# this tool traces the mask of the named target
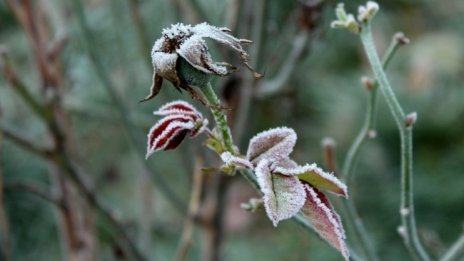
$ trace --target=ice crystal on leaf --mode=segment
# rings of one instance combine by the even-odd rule
[[[281,127],[268,130],[260,133],[253,137],[250,141],[247,153],[247,159],[256,165],[261,159],[266,159],[272,162],[280,161],[286,159],[292,151],[297,139],[296,133],[293,129],[285,127]]]
[[[301,211],[301,212],[311,223],[318,234],[341,253],[345,260],[349,260],[349,251],[345,243],[345,233],[339,216],[335,211],[331,203],[325,195],[317,189],[309,185],[304,185],[307,197],[306,201]]]
[[[347,187],[336,176],[321,169],[315,163],[311,164],[299,165],[289,157],[296,143],[297,136],[293,128],[281,127],[259,133],[250,140],[246,158],[242,158],[226,152],[221,155],[226,167],[233,166],[240,168],[254,170],[258,184],[263,195],[263,201],[266,213],[275,227],[281,221],[292,217],[301,212],[312,224],[317,233],[331,245],[341,252],[344,258],[348,260],[349,254],[344,241],[345,236],[341,221],[328,199],[320,190],[329,191],[339,196],[348,197]]]
[[[183,101],[174,101],[163,106],[158,110],[153,113],[156,115],[166,116],[158,121],[150,130],[148,134],[147,151],[146,158],[147,158],[157,151],[162,150],[168,150],[177,148],[183,140],[188,134],[192,137],[194,137],[204,131],[208,124],[208,120],[203,118],[202,114],[197,111],[193,106]]]
[[[152,63],[154,67],[153,81],[150,89],[150,93],[143,101],[151,99],[159,93],[162,85],[163,79],[170,81],[178,91],[187,90],[194,98],[202,100],[198,93],[192,88],[191,83],[185,80],[179,71],[180,60],[184,60],[193,67],[205,74],[212,75],[225,76],[238,68],[225,62],[214,62],[209,51],[204,38],[209,38],[237,51],[244,65],[253,72],[254,76],[258,78],[262,76],[255,72],[248,64],[248,55],[243,48],[242,44],[247,44],[252,42],[248,40],[236,38],[230,34],[230,30],[226,28],[221,28],[204,23],[192,26],[179,23],[173,25],[169,28],[163,29],[161,38],[155,41],[151,53]]]

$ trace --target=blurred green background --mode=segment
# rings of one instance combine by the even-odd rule
[[[45,87],[30,40],[5,0],[0,2],[0,41],[2,52],[6,50],[17,75],[40,102],[47,103],[57,91],[62,99],[60,103],[69,120],[66,125],[75,161],[102,204],[116,217],[149,260],[171,260],[175,256],[186,217],[195,159],[201,157],[207,166],[218,166],[217,156],[200,145],[205,137],[185,141],[177,150],[156,154],[143,163],[146,133],[157,120],[151,113],[165,102],[176,99],[188,100],[211,118],[202,105],[179,93],[166,82],[160,95],[151,101],[139,104],[139,100],[147,95],[153,70],[150,64],[149,49],[165,27],[177,22],[195,23],[205,20],[214,25],[231,27],[234,35],[256,41],[249,48],[251,64],[266,75],[261,81],[253,81],[245,69],[225,79],[215,79],[215,84],[231,108],[229,116],[241,151],[245,151],[250,137],[261,130],[284,125],[297,129],[298,141],[293,157],[300,163],[314,162],[324,166],[320,140],[330,136],[337,142],[336,159],[340,166],[348,148],[361,127],[367,104],[367,92],[359,82],[360,77],[371,73],[357,36],[342,30],[329,30],[336,1],[196,0],[85,0],[81,2],[92,35],[91,40],[79,23],[75,1],[44,0],[30,1],[36,22],[46,24],[47,34],[43,39],[48,47],[57,36],[65,35],[67,40],[59,55],[59,86]],[[419,115],[414,134],[415,200],[417,223],[423,242],[434,258],[439,257],[462,232],[464,213],[464,27],[462,19],[464,0],[384,0],[379,2],[381,9],[374,22],[374,34],[380,53],[384,51],[395,31],[403,31],[411,40],[411,44],[401,47],[388,70],[389,78],[406,112],[416,111]],[[203,182],[204,188],[199,213],[210,213],[211,205],[221,214],[211,214],[212,220],[223,220],[219,257],[223,260],[341,260],[339,254],[314,235],[288,220],[274,229],[262,210],[252,214],[241,210],[239,204],[256,195],[241,177],[218,178],[205,175]],[[68,260],[58,207],[17,185],[30,184],[53,196],[58,195],[56,166],[4,137],[1,143],[1,170],[3,182],[3,204],[9,227],[9,254],[11,260]],[[410,260],[397,230],[400,220],[400,152],[398,132],[390,113],[380,94],[377,121],[377,138],[368,141],[361,151],[350,193],[382,260]],[[1,124],[38,144],[50,147],[53,142],[44,124],[25,104],[13,90],[3,74],[0,83]],[[88,229],[82,232],[91,257],[79,260],[114,260],[126,258],[114,241],[114,235],[105,220],[99,217],[85,201],[79,191],[71,185],[71,200],[78,208],[76,219]],[[210,225],[198,223],[194,227],[192,244],[185,260],[208,260],[207,246]],[[265,82],[276,78],[286,68],[291,71],[273,95],[254,95]],[[182,201],[180,212],[159,188],[159,175]],[[237,64],[238,58],[219,45],[209,44],[215,60],[228,60]],[[129,120],[129,127],[122,121],[120,112],[109,94],[102,77],[108,77],[110,85],[123,104],[122,110]],[[361,1],[345,1],[347,9],[354,12]],[[350,230],[345,223],[349,243],[357,249]],[[295,48],[300,48],[295,60],[288,60]],[[303,48],[297,46],[298,35],[304,38]],[[251,98],[248,112],[241,103]],[[95,67],[95,60],[102,65],[103,71]],[[135,135],[137,142],[131,142],[130,135]],[[11,0],[15,4],[26,2]]]

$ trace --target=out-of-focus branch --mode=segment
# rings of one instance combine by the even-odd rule
[[[36,184],[30,182],[20,181],[9,181],[4,184],[4,188],[7,190],[18,190],[27,192],[36,196],[60,208],[67,208],[66,204],[57,197],[56,197],[50,193],[47,189],[43,188]]]
[[[298,62],[301,58],[304,51],[305,50],[310,38],[309,36],[309,32],[305,30],[301,30],[295,37],[293,40],[293,45],[291,50],[285,61],[283,62],[281,67],[275,77],[272,79],[260,82],[256,91],[256,96],[261,99],[274,95],[275,95],[283,90],[286,84],[292,75],[293,72],[298,64]]]
[[[176,8],[189,23],[196,24],[202,22],[206,22],[210,21],[206,14],[201,7],[197,0],[172,0],[171,3],[172,3],[174,8]]]
[[[140,50],[142,57],[147,57],[150,53],[150,49],[148,34],[147,34],[145,25],[144,25],[142,16],[140,12],[140,0],[128,0],[131,16],[134,26],[135,26],[137,35],[140,46]],[[151,64],[150,59],[145,59],[143,60],[147,62],[147,67],[151,69],[152,65]]]
[[[3,157],[0,156],[0,248],[1,250],[0,257],[2,257],[2,260],[9,261],[9,232],[8,218],[5,205],[4,192],[5,184],[4,186],[3,163]],[[3,143],[3,133],[0,129],[0,153]]]
[[[15,130],[13,130],[1,122],[0,123],[0,131],[3,132],[4,136],[8,139],[12,141],[22,148],[35,154],[43,157],[46,158],[50,157],[54,152],[53,148],[48,148],[37,144],[30,140],[22,136]]]
[[[84,13],[83,7],[80,0],[73,0],[72,3],[77,17],[78,23],[84,36],[83,39],[91,61],[99,78],[108,93],[120,116],[121,120],[130,142],[135,151],[138,156],[140,161],[146,169],[151,169],[141,151],[145,146],[138,137],[134,127],[133,126],[123,102],[116,92],[116,90],[112,83],[98,54],[94,37],[91,31]],[[185,208],[184,204],[162,176],[157,171],[153,171],[151,176],[160,190],[179,212],[183,212]]]
[[[240,11],[241,1],[242,0],[228,0],[225,22],[226,27],[230,29],[231,31],[235,31],[237,26]]]
[[[200,157],[196,157],[195,164],[195,168],[193,174],[192,188],[191,189],[189,205],[188,215],[184,223],[184,226],[175,256],[175,260],[180,261],[184,260],[192,243],[192,238],[195,221],[198,214],[199,209],[200,205],[203,183],[203,173],[201,167],[203,166],[203,162]]]
[[[463,257],[464,255],[464,233],[462,233],[458,239],[456,241],[443,256],[440,260],[441,261],[456,261]]]

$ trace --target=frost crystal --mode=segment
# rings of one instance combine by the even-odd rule
[[[327,197],[315,188],[305,184],[305,189],[307,193],[307,199],[305,204],[301,211],[304,216],[310,221],[318,234],[341,253],[345,260],[349,260],[349,251],[345,243],[345,239],[346,237],[339,216],[334,210]]]
[[[220,157],[225,164],[225,167],[235,166],[239,168],[246,169],[253,169],[253,165],[247,160],[233,155],[229,152],[223,152]]]
[[[276,227],[279,221],[290,218],[297,214],[304,204],[306,199],[306,196],[303,184],[295,177],[282,175],[271,173],[269,166],[269,160],[263,159],[258,164],[255,170],[258,183],[264,196],[263,197],[265,209],[268,216]]]
[[[153,80],[149,95],[143,101],[149,100],[158,94],[162,85],[163,79],[170,81],[179,91],[184,90],[188,91],[194,98],[199,99],[204,102],[192,87],[190,82],[186,81],[179,73],[176,66],[178,66],[180,57],[184,59],[192,66],[203,73],[223,76],[227,75],[237,68],[225,62],[214,62],[209,51],[204,38],[210,38],[238,52],[243,64],[251,71],[255,77],[259,78],[262,76],[256,72],[248,65],[248,55],[243,49],[242,44],[251,43],[251,41],[243,39],[239,39],[229,34],[230,30],[226,28],[221,28],[210,25],[206,23],[202,23],[194,26],[177,23],[162,31],[162,37],[156,40],[151,51],[151,57],[154,68]]]
[[[158,110],[153,113],[156,115],[166,116],[158,121],[150,130],[148,135],[146,159],[147,158],[157,151],[162,150],[168,150],[173,149],[180,145],[180,144],[188,133],[192,138],[204,131],[208,123],[207,119],[204,119],[202,115],[191,105],[182,101],[174,101],[163,106]]]
[[[258,134],[251,139],[249,145],[246,158],[252,162],[253,164],[257,164],[261,159],[267,159],[272,162],[280,161],[286,159],[292,151],[297,139],[297,135],[293,129],[285,127],[279,127],[281,128],[276,128],[265,131]]]

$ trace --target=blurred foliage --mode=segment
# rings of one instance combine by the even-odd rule
[[[418,227],[426,245],[434,251],[434,256],[440,255],[462,231],[464,215],[464,174],[464,58],[464,27],[462,20],[464,1],[460,0],[380,0],[381,11],[375,20],[374,31],[380,52],[385,49],[392,34],[401,30],[412,40],[411,44],[400,49],[387,72],[406,111],[417,111],[419,118],[414,132],[415,193]],[[140,188],[146,181],[138,174],[143,171],[130,146],[115,109],[97,76],[83,46],[82,35],[68,1],[53,1],[66,17],[65,27],[70,38],[63,54],[65,78],[65,107],[71,114],[73,133],[80,164],[91,176],[86,177],[97,184],[97,194],[124,224],[126,228],[152,260],[170,260],[174,255],[185,216],[177,212],[155,187],[152,202],[153,211],[148,216]],[[300,162],[314,161],[323,165],[320,144],[322,137],[331,136],[337,141],[337,157],[339,164],[362,123],[366,106],[366,93],[359,82],[361,75],[371,75],[357,37],[346,32],[329,30],[335,1],[324,4],[321,21],[311,35],[311,42],[281,94],[253,102],[242,146],[257,132],[271,127],[285,125],[296,129],[299,136],[295,157]],[[150,113],[166,101],[179,98],[191,101],[187,95],[182,96],[165,82],[162,94],[153,101],[141,104],[136,103],[148,93],[152,69],[146,65],[151,56],[140,51],[140,41],[126,0],[86,0],[85,11],[98,45],[98,51],[141,136],[145,134],[156,119]],[[383,260],[404,260],[407,253],[398,233],[400,200],[399,141],[397,130],[385,103],[380,101],[377,119],[377,138],[369,141],[363,149],[357,165],[354,185],[350,187],[351,194]],[[318,239],[290,222],[284,222],[274,229],[261,211],[255,214],[240,212],[239,205],[240,191],[250,193],[241,179],[236,179],[229,190],[226,211],[225,260],[340,260],[338,254]],[[5,196],[10,228],[12,260],[62,260],[62,252],[56,213],[49,203],[20,190],[5,190]],[[298,29],[296,16],[299,6],[294,0],[267,1],[258,71],[266,71],[266,77],[272,77],[292,47],[292,37]],[[42,96],[29,45],[25,36],[3,0],[0,4],[0,43],[8,48],[22,79],[38,97]],[[187,142],[176,151],[157,154],[149,159],[186,203],[188,199],[193,156],[198,150],[198,142]],[[1,147],[4,181],[33,181],[46,187],[50,184],[47,166],[42,160],[6,140]],[[2,80],[0,86],[1,119],[35,141],[48,143],[42,124]],[[178,21],[187,21],[169,0],[141,0],[141,13],[150,43],[158,38],[162,28]],[[227,11],[227,0],[197,0],[212,24],[223,25]],[[107,235],[100,233],[98,260],[113,260],[113,254]],[[202,233],[197,228],[188,260],[200,260]],[[346,9],[353,10],[362,1],[348,1]],[[151,223],[151,230],[143,231],[145,222]],[[238,35],[245,34],[247,28],[238,28]],[[239,217],[244,218],[239,225],[232,225]]]

